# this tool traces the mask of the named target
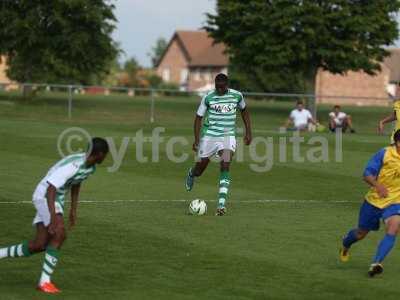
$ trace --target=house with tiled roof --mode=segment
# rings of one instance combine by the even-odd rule
[[[215,75],[221,72],[227,73],[228,61],[228,57],[224,52],[226,47],[222,44],[214,43],[213,39],[209,37],[206,31],[176,31],[171,39],[156,68],[157,74],[162,77],[163,81],[178,84],[182,90],[195,91],[202,91],[212,88]]]
[[[227,73],[229,60],[223,44],[215,44],[205,31],[176,31],[170,41],[156,68],[156,72],[164,81],[178,84],[183,90],[196,91],[208,90],[212,88],[215,75],[220,72]],[[363,72],[348,72],[344,75],[337,75],[321,70],[317,73],[316,84],[317,102],[327,104],[360,105],[377,105],[381,106],[390,105],[389,98],[400,98],[400,49],[390,49],[391,54],[384,61],[381,65],[381,71],[374,77]]]

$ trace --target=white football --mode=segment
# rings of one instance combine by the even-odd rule
[[[190,214],[195,215],[202,215],[206,214],[207,210],[207,205],[204,200],[196,199],[192,201],[189,206],[189,210]]]

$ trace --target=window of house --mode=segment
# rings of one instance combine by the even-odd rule
[[[197,81],[200,81],[201,79],[201,74],[199,69],[195,69],[194,72],[193,77],[194,75],[194,79]]]
[[[180,79],[180,83],[186,83],[188,80],[188,73],[189,73],[187,68],[185,68],[181,70]]]
[[[162,72],[162,77],[163,81],[168,82],[170,81],[170,69],[168,68],[164,68]]]
[[[212,77],[211,70],[209,69],[205,69],[204,72],[204,77],[205,81],[210,82],[212,81]]]

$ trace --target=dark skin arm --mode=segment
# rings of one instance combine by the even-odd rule
[[[81,185],[79,184],[75,185],[74,184],[71,188],[71,206],[69,216],[69,227],[70,229],[75,226],[76,222],[77,214],[77,209],[79,197],[80,189]]]
[[[200,129],[201,131],[202,121],[203,117],[196,115],[194,123],[194,138],[195,140],[192,147],[193,151],[197,152],[200,140]]]
[[[370,185],[370,186],[375,188],[378,194],[381,198],[386,198],[388,195],[388,191],[386,187],[382,184],[378,182],[376,177],[374,176],[365,176],[364,179],[365,182]]]
[[[252,136],[251,125],[250,116],[249,112],[247,108],[243,109],[245,110],[241,110],[241,116],[245,126],[245,132],[244,141],[245,145],[250,145],[250,144],[252,140]]]
[[[56,226],[57,226],[56,221],[55,204],[56,194],[56,189],[53,185],[49,184],[49,186],[47,190],[47,202],[50,214],[50,223],[48,227],[48,231],[50,235],[54,235],[55,234]]]
[[[396,114],[394,111],[392,114],[388,116],[381,120],[380,121],[378,127],[378,132],[382,134],[384,130],[384,125],[386,124],[397,120]]]

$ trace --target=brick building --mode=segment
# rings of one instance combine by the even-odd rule
[[[156,72],[166,82],[178,84],[182,90],[197,91],[208,90],[212,88],[215,75],[221,72],[227,73],[228,57],[224,54],[225,48],[223,44],[214,44],[213,39],[208,36],[207,32],[203,31],[176,31],[170,41],[156,68]]]
[[[371,105],[386,106],[390,104],[388,100],[392,97],[400,97],[398,86],[400,81],[400,49],[390,49],[391,55],[385,59],[381,66],[381,72],[374,76],[369,75],[363,72],[349,72],[345,75],[335,75],[324,71],[320,71],[317,76],[316,85],[316,94],[322,96],[317,99],[319,103],[338,104],[361,105]],[[335,96],[335,98],[328,98],[323,96]]]

